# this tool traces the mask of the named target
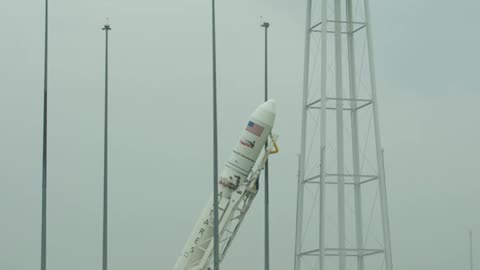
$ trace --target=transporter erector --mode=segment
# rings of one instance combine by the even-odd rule
[[[276,137],[271,132],[274,124],[276,113],[276,104],[274,100],[269,100],[257,108],[251,115],[244,129],[241,133],[238,143],[233,149],[230,157],[223,168],[218,180],[219,218],[220,262],[222,261],[239,229],[244,217],[257,193],[257,181],[269,155],[278,152]],[[177,261],[174,270],[206,270],[211,269],[213,254],[213,196],[212,194],[194,227]]]

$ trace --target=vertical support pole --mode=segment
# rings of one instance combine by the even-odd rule
[[[385,254],[385,260],[386,270],[392,270],[393,268],[391,245],[389,220],[388,211],[387,194],[385,178],[384,161],[382,144],[380,135],[379,118],[377,95],[376,77],[375,74],[374,52],[372,40],[372,35],[370,17],[370,5],[369,0],[364,0],[365,19],[366,27],[368,56],[372,96],[373,120],[374,122],[375,132],[376,150],[379,182],[380,196],[380,203],[382,218],[383,233]]]
[[[48,98],[47,94],[48,78],[48,0],[45,0],[45,30],[44,65],[44,88],[43,129],[43,145],[42,168],[42,210],[41,233],[41,270],[46,270],[46,240],[47,234],[46,230],[47,214],[47,104]]]
[[[336,85],[336,115],[337,149],[337,154],[338,194],[338,210],[339,232],[338,238],[339,244],[339,270],[346,270],[346,255],[345,251],[346,245],[346,240],[345,233],[346,235],[345,214],[345,190],[344,167],[344,138],[343,103],[343,87],[342,64],[342,42],[341,11],[341,4],[340,0],[335,0],[335,63]]]
[[[301,146],[300,144],[301,153],[299,157],[299,173],[298,178],[297,201],[296,230],[295,247],[294,270],[301,270],[301,253],[303,242],[302,236],[303,232],[303,210],[304,182],[305,174],[304,176],[305,166],[306,142],[307,112],[308,93],[309,85],[310,50],[311,28],[311,16],[312,0],[307,0],[306,20],[305,31],[304,66],[303,89],[302,109],[301,138]]]
[[[218,140],[217,135],[218,131],[217,124],[217,88],[216,65],[216,40],[215,17],[215,0],[212,0],[212,69],[213,91],[213,164],[213,202],[214,218],[213,222],[214,226],[214,233],[213,237],[214,243],[214,270],[219,270],[219,221],[218,198]]]
[[[352,149],[354,184],[355,217],[356,233],[356,244],[358,252],[357,257],[357,270],[364,270],[365,267],[364,262],[364,258],[362,250],[364,248],[363,239],[363,227],[362,202],[360,178],[360,160],[359,137],[358,123],[357,98],[356,75],[355,59],[353,19],[353,7],[352,0],[346,0],[347,29],[348,61],[349,79],[351,106],[351,119],[352,141]]]
[[[328,19],[327,15],[328,9],[328,0],[322,0],[322,17],[321,40],[321,100],[320,104],[321,110],[320,137],[320,163],[319,212],[319,270],[325,270],[325,261],[326,253],[325,255],[326,239],[325,235],[326,227],[326,178],[327,174],[326,169],[326,164],[327,124],[327,53]]]
[[[105,81],[104,114],[104,183],[103,206],[103,241],[102,264],[102,270],[108,270],[108,50],[109,46],[108,39],[108,32],[112,29],[108,23],[101,29],[105,31]]]
[[[473,270],[474,269],[474,265],[473,250],[473,235],[472,230],[469,231],[470,253],[470,270]]]
[[[264,253],[265,251],[265,257],[264,266],[265,270],[270,270],[270,255],[269,248],[270,244],[269,237],[269,170],[268,159],[265,164],[264,172],[265,174],[265,199],[264,203],[265,219],[265,247]],[[270,25],[268,22],[264,22],[261,26],[265,28],[265,67],[264,71],[265,75],[264,81],[265,85],[264,92],[264,101],[266,102],[268,99],[268,29]],[[268,146],[268,141],[265,145],[265,152]]]
[[[381,156],[377,158],[379,159],[382,167],[379,167],[379,183],[381,204],[382,220],[384,239],[384,245],[386,266],[386,270],[393,270],[392,253],[391,248],[390,229],[389,222],[387,192],[385,179],[386,172],[385,174],[384,157],[384,150],[384,148],[380,149]],[[379,138],[379,134],[377,138]],[[378,130],[379,133],[379,127]]]

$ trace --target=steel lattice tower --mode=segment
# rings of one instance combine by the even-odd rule
[[[295,248],[295,270],[316,269],[322,270],[327,269],[352,270],[381,269],[392,270],[392,261],[383,154],[379,125],[377,95],[369,5],[369,0],[307,0],[304,79],[302,113],[301,153],[299,160],[296,243]]]

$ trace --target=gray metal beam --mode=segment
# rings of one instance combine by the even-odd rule
[[[47,248],[46,244],[47,238],[47,175],[47,123],[47,119],[48,83],[48,0],[45,0],[45,37],[44,58],[44,84],[43,117],[43,142],[42,165],[42,210],[41,233],[41,270],[46,270],[46,261]]]
[[[111,29],[110,25],[108,23],[101,29],[105,31],[105,86],[104,109],[104,179],[103,202],[103,238],[102,261],[102,270],[108,270],[108,57],[109,41],[108,37],[108,33]]]

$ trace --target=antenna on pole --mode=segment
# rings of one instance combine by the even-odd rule
[[[45,31],[44,72],[44,91],[43,132],[43,149],[42,172],[42,211],[41,234],[41,270],[46,270],[46,233],[47,211],[47,104],[48,98],[47,100],[48,64],[48,0],[45,0]]]
[[[108,266],[108,202],[108,33],[111,29],[108,17],[106,19],[106,23],[102,29],[105,31],[105,87],[104,124],[104,179],[103,214],[103,242],[102,265],[102,270],[107,270]]]
[[[268,159],[265,164],[264,170],[265,176],[265,211],[265,266],[265,270],[269,270],[270,268],[269,234],[269,172]],[[268,22],[262,22],[264,23],[260,26],[265,28],[265,67],[264,71],[265,73],[264,84],[265,82],[264,89],[264,101],[266,102],[268,99],[268,29],[270,25]],[[265,145],[266,150],[268,146],[268,141]]]

